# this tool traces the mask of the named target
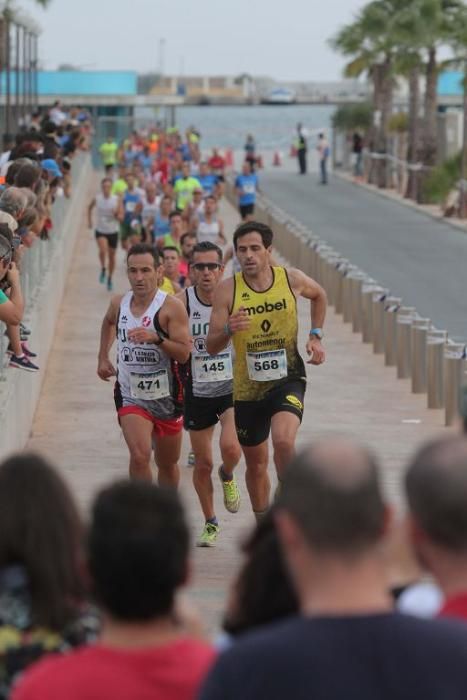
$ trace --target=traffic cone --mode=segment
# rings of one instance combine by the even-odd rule
[[[295,158],[297,155],[297,150],[295,146],[293,144],[290,149],[290,156],[291,158]]]
[[[281,166],[281,162],[280,153],[276,151],[277,152],[274,152],[273,162],[272,165],[276,167]]]

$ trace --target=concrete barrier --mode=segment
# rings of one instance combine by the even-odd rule
[[[54,206],[54,230],[51,235],[51,248],[47,250],[46,245],[41,242],[44,255],[50,255],[49,264],[37,288],[35,299],[31,301],[26,310],[25,322],[32,332],[31,336],[34,349],[38,354],[39,372],[31,373],[15,369],[7,370],[0,381],[0,459],[9,453],[23,448],[30,433],[50,350],[75,244],[82,222],[83,212],[87,203],[87,191],[91,169],[91,162],[89,154],[79,154],[73,162],[73,187],[71,199],[58,201]],[[68,379],[71,385],[62,387],[64,392],[70,391],[74,379],[71,367]]]

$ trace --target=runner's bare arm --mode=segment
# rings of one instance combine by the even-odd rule
[[[229,320],[229,312],[233,297],[233,283],[232,279],[227,279],[218,285],[214,298],[210,320],[208,335],[206,339],[206,348],[209,354],[214,355],[218,353],[228,345],[230,338],[226,328]]]
[[[224,266],[232,259],[233,259],[233,245],[230,245],[224,252],[223,258],[223,262]]]
[[[221,242],[222,245],[225,245],[227,241],[225,236],[224,229],[224,225],[223,221],[220,219],[218,220],[219,226],[219,238]]]
[[[182,290],[175,294],[175,298],[180,300],[186,309],[186,295],[185,290]]]
[[[88,207],[88,227],[91,228],[92,228],[92,212],[95,206],[96,202],[95,197],[90,203]]]
[[[161,326],[168,336],[161,345],[164,351],[168,355],[173,359],[184,364],[188,360],[191,352],[191,344],[189,332],[188,315],[185,307],[182,302],[174,297],[167,297],[161,310],[160,319]]]
[[[236,312],[231,314],[230,311],[232,305],[234,290],[234,285],[233,278],[228,278],[217,287],[212,310],[208,335],[206,341],[207,350],[209,354],[214,355],[220,352],[229,344],[230,338],[234,333],[248,329],[250,325],[248,314],[245,309],[239,308]]]
[[[118,200],[118,202],[117,207],[115,211],[115,215],[117,219],[121,222],[123,222],[124,218],[124,210],[123,201],[121,197],[119,195]]]
[[[109,353],[116,336],[115,332],[122,295],[118,295],[113,298],[104,317],[101,328],[100,344],[98,358],[98,366],[97,373],[99,377],[107,382],[112,376],[116,376],[116,371],[109,358]]]
[[[316,328],[323,329],[327,306],[327,298],[325,290],[314,280],[306,275],[298,269],[292,268],[287,271],[291,287],[296,297],[301,296],[311,301],[311,329]],[[325,360],[325,353],[321,341],[318,337],[310,335],[306,345],[306,351],[310,358],[309,363],[315,365],[322,364]]]

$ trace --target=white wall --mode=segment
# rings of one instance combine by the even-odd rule
[[[0,383],[0,459],[12,451],[23,449],[30,434],[51,347],[69,270],[82,218],[83,209],[87,203],[87,189],[91,172],[91,161],[89,156],[83,154],[78,157],[83,159],[78,176],[75,180],[72,195],[67,207],[59,243],[54,249],[51,263],[42,281],[33,307],[26,310],[25,322],[31,330],[31,345],[38,354],[39,372],[34,373],[16,369],[7,369]],[[70,386],[62,388],[65,392],[69,390],[73,379],[73,368],[70,366],[69,380]]]

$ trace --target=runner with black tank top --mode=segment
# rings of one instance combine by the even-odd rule
[[[215,291],[223,273],[222,250],[213,243],[205,242],[195,245],[190,270],[195,284],[182,292],[177,297],[184,303],[188,313],[190,331],[193,341],[191,356],[186,368],[184,411],[184,427],[189,431],[194,457],[193,482],[198,495],[205,519],[205,523],[201,536],[197,542],[198,546],[211,547],[215,545],[220,529],[214,508],[212,475],[213,465],[212,442],[216,423],[221,422],[220,451],[223,462],[218,471],[223,489],[225,507],[229,512],[236,513],[240,505],[240,495],[233,471],[242,455],[235,429],[232,394],[233,366],[232,349],[230,343],[219,355],[211,356],[206,352],[206,341]]]
[[[180,455],[183,421],[183,391],[179,363],[186,363],[190,354],[190,342],[186,310],[179,300],[158,288],[163,272],[159,253],[149,244],[138,244],[129,249],[127,260],[128,275],[131,291],[112,300],[102,324],[98,364],[98,376],[107,381],[113,376],[117,377],[114,394],[118,417],[130,454],[130,478],[152,480],[151,453],[153,447],[157,467],[159,483],[176,487],[179,480],[178,460]],[[117,358],[116,369],[110,360],[109,352],[117,336]]]
[[[256,222],[248,222],[239,226],[234,235],[234,249],[242,271],[221,283],[216,290],[206,348],[212,354],[219,353],[232,341],[235,353],[233,393],[237,434],[246,460],[247,484],[253,509],[258,519],[263,515],[269,505],[268,438],[271,431],[275,465],[279,481],[294,455],[296,434],[302,419],[306,379],[305,365],[298,351],[297,342],[298,322],[296,300],[301,296],[311,301],[311,328],[306,348],[310,364],[319,365],[324,362],[325,356],[321,341],[326,309],[326,296],[322,287],[299,270],[270,265],[273,234],[269,226]]]
[[[123,217],[123,206],[120,197],[111,193],[113,181],[109,178],[104,178],[101,182],[101,190],[91,202],[88,208],[88,223],[90,230],[92,226],[92,217],[93,209],[96,208],[96,217],[95,236],[98,248],[99,261],[101,268],[99,281],[102,285],[107,281],[107,287],[110,292],[113,287],[112,278],[115,266],[116,251],[118,246],[118,237],[120,222]]]

